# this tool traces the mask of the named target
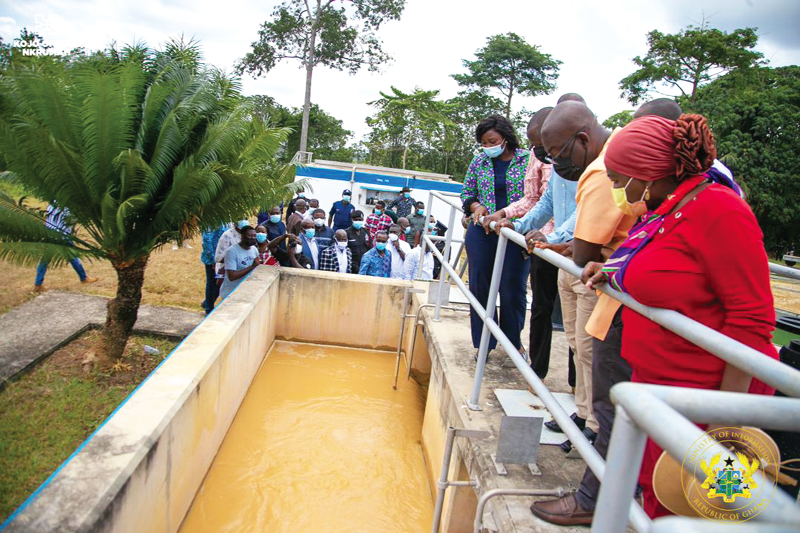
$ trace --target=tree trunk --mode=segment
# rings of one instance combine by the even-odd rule
[[[102,369],[108,369],[121,359],[128,339],[136,321],[141,300],[145,269],[149,256],[145,256],[136,260],[131,264],[113,264],[118,279],[117,292],[115,298],[108,302],[106,322],[101,332],[98,348],[98,366]]]
[[[402,169],[406,169],[407,154],[409,146],[408,144],[405,144],[402,159]]]
[[[512,93],[509,93],[508,100],[507,98],[506,112],[505,114],[506,118],[510,120],[511,106]]]
[[[309,123],[310,108],[311,102],[311,91],[312,79],[315,57],[315,45],[317,32],[316,23],[312,26],[311,32],[309,48],[306,54],[306,82],[301,131],[299,152],[307,152],[307,146]]]

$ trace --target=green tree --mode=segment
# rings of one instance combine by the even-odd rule
[[[774,69],[766,67],[735,71],[699,89],[693,100],[685,96],[679,102],[685,112],[702,114],[708,118],[715,137],[719,157],[733,172],[738,182],[744,186],[748,201],[754,212],[764,233],[766,248],[776,257],[800,244],[800,142],[800,66],[789,66]]]
[[[610,116],[602,123],[606,128],[613,129],[619,127],[623,127],[629,123],[633,118],[634,111],[630,110],[624,110]]]
[[[117,273],[117,294],[108,304],[108,314],[96,352],[103,367],[119,360],[137,316],[146,266],[151,253],[170,241],[191,238],[204,227],[215,226],[267,206],[273,198],[282,194],[293,176],[290,168],[275,163],[273,155],[290,132],[282,129],[268,129],[256,116],[250,104],[225,92],[211,70],[202,68],[195,72],[170,61],[150,74],[142,60],[102,63],[92,59],[53,72],[25,68],[7,70],[0,81],[0,152],[6,157],[8,170],[3,177],[20,184],[31,193],[70,211],[69,224],[78,228],[69,235],[47,228],[39,211],[19,205],[6,194],[0,195],[0,259],[30,265],[42,259],[60,264],[80,255],[109,261]]]
[[[390,58],[381,50],[381,44],[376,32],[385,21],[399,19],[405,6],[405,0],[351,0],[346,8],[343,0],[340,7],[336,5],[336,0],[287,0],[275,8],[272,19],[262,24],[258,41],[252,43],[252,50],[238,64],[237,70],[259,76],[268,72],[283,59],[299,60],[306,71],[305,95],[299,147],[300,151],[307,151],[313,69],[319,64],[339,70],[347,70],[353,75],[365,65],[371,71],[375,71]]]
[[[621,80],[619,84],[623,97],[635,105],[652,92],[667,96],[687,96],[693,99],[699,87],[729,72],[759,65],[763,57],[761,53],[754,51],[758,38],[755,28],[737,29],[730,33],[708,27],[704,22],[700,27],[691,26],[675,34],[664,34],[655,29],[647,34],[649,51],[644,57],[636,56],[633,61],[639,69]],[[672,90],[673,94],[662,93],[658,89]]]
[[[463,65],[470,73],[452,75],[459,85],[482,90],[496,90],[505,98],[505,116],[511,119],[511,104],[514,94],[532,96],[551,93],[554,89],[561,61],[555,60],[548,54],[541,52],[538,46],[528,44],[524,39],[514,33],[508,33],[504,35],[495,35],[488,38],[486,46],[475,53],[476,61],[463,60]]]

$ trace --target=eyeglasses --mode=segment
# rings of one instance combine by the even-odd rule
[[[574,150],[574,143],[577,137],[577,135],[584,131],[587,127],[583,127],[575,132],[565,144],[559,152],[554,156],[550,155],[549,152],[546,154],[546,158],[551,164],[555,164],[556,160],[563,159],[559,156],[565,152],[568,147],[571,147],[569,155],[564,159],[571,159],[573,148]]]

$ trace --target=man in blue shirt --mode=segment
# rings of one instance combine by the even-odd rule
[[[328,224],[334,232],[341,228],[345,230],[351,226],[351,215],[355,209],[355,207],[351,202],[351,191],[346,189],[342,193],[342,200],[334,202],[334,203],[329,213]]]
[[[388,278],[391,276],[392,254],[387,248],[388,235],[386,231],[381,230],[376,233],[375,238],[375,246],[362,256],[358,274],[371,276]]]
[[[215,229],[207,228],[202,234],[202,245],[201,261],[204,265],[206,273],[206,279],[205,298],[202,305],[208,315],[213,309],[219,294],[220,287],[217,283],[215,267],[216,263],[215,258],[215,252],[220,238],[227,228],[224,224]]]

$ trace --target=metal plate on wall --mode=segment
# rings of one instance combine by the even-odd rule
[[[543,417],[522,417],[506,416],[502,418],[495,461],[504,464],[535,464],[538,456],[539,443],[543,425]]]

